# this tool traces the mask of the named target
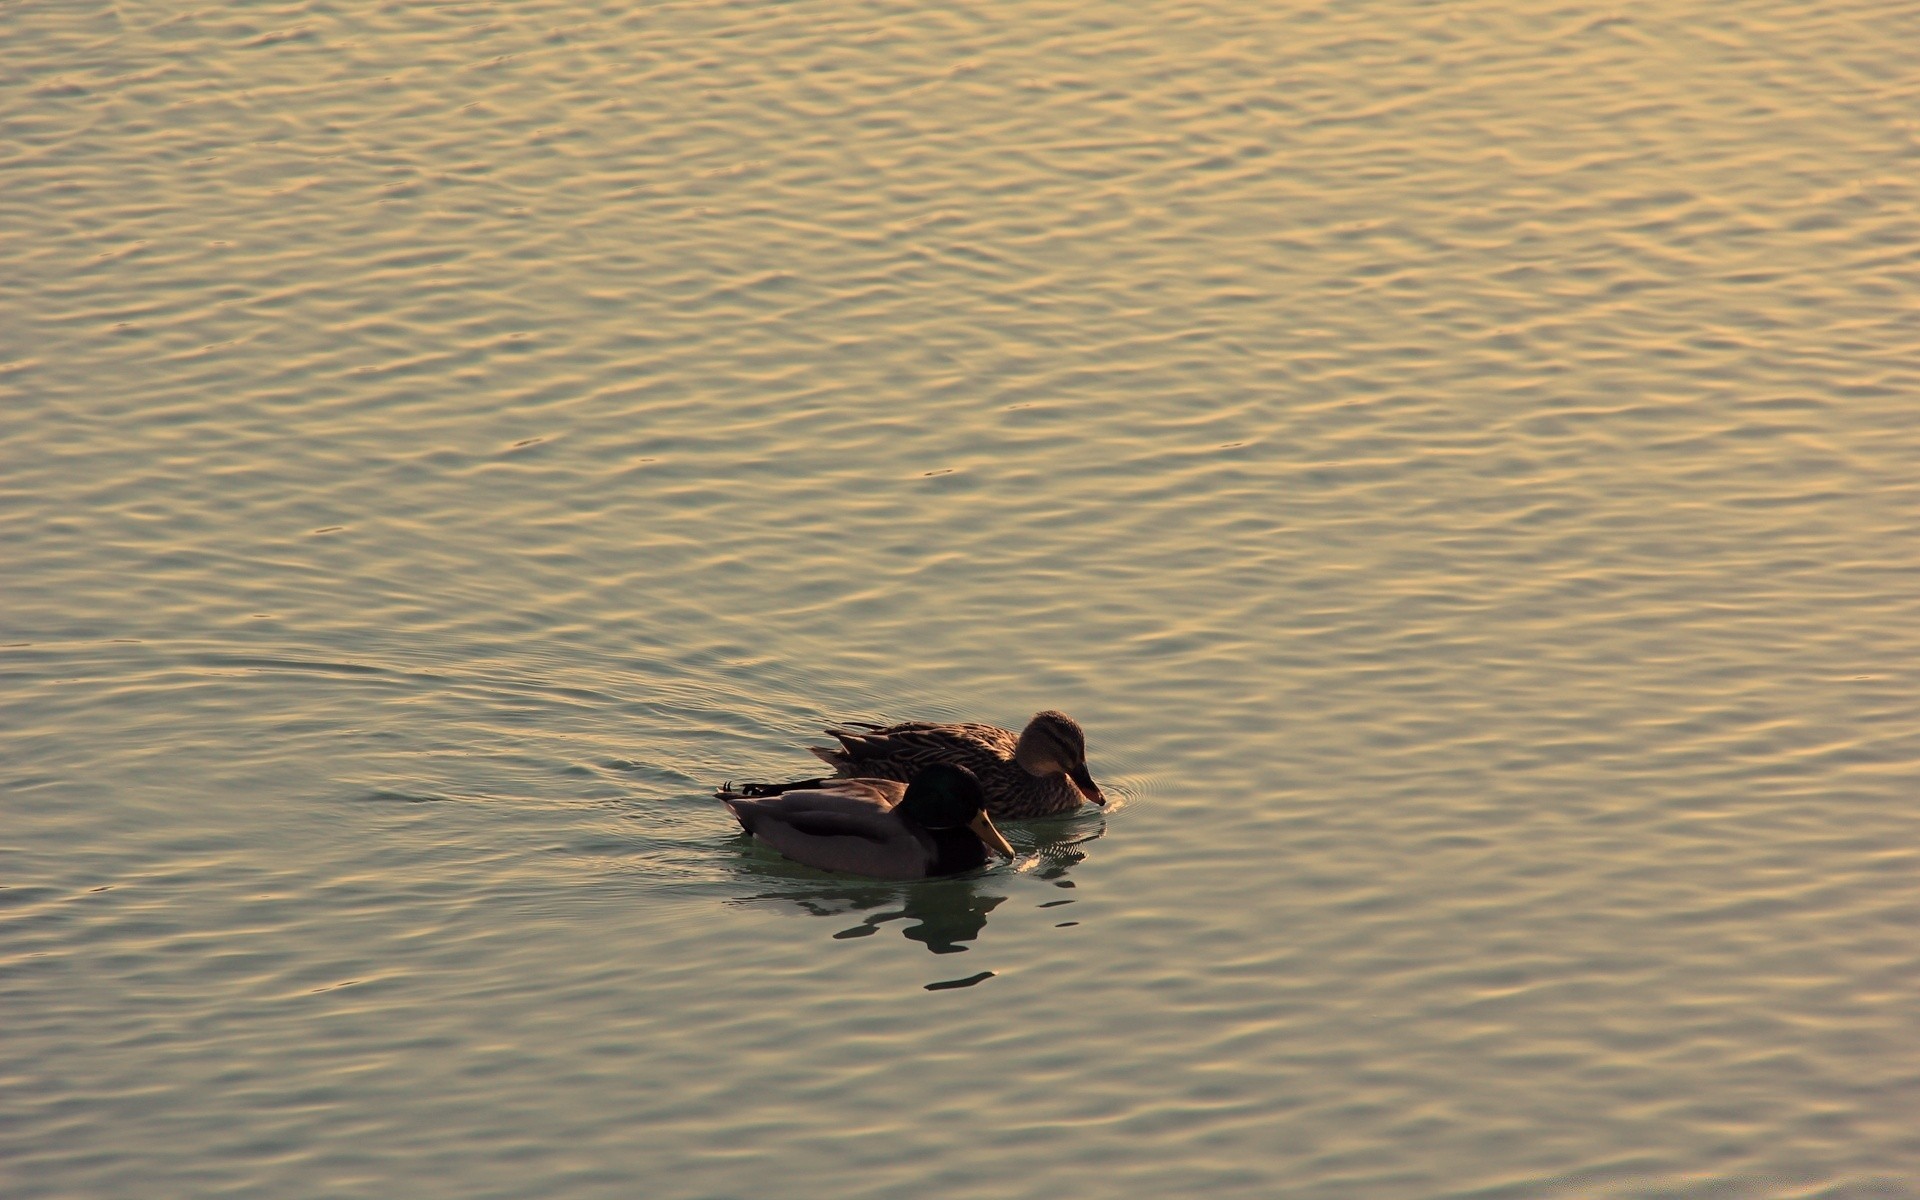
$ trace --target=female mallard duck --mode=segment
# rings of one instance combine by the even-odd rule
[[[880,779],[809,780],[797,784],[765,786],[744,795],[724,788],[719,797],[745,831],[794,861],[819,868],[893,880],[908,880],[960,873],[986,865],[989,847],[1011,859],[1014,851],[986,813],[979,784],[971,772],[952,764],[936,763],[915,774],[910,784]]]
[[[857,723],[825,730],[840,742],[840,748],[810,747],[812,752],[834,768],[839,776],[905,780],[930,763],[949,762],[968,768],[978,778],[989,813],[1008,820],[1052,815],[1076,810],[1084,800],[1103,806],[1106,798],[1088,774],[1084,733],[1076,722],[1058,711],[1048,710],[1035,714],[1020,734],[987,724],[914,722],[885,726]]]

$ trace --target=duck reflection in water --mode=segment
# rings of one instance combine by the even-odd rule
[[[834,931],[836,941],[871,936],[890,922],[902,921],[901,935],[939,955],[963,952],[981,937],[990,915],[1010,899],[1014,881],[1002,872],[899,883],[847,879],[800,868],[755,848],[743,853],[738,863],[744,873],[778,885],[734,903],[772,906],[817,917],[843,918],[862,913],[857,923]],[[1014,870],[1020,876],[1070,888],[1069,869],[1086,857],[1084,845],[1103,835],[1104,827],[1088,831],[1082,822],[1050,824],[1044,829],[1023,830]]]

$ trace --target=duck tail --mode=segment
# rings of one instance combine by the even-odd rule
[[[714,797],[731,808],[731,801],[756,799],[776,796],[793,790],[816,789],[829,784],[833,781],[825,776],[776,783],[727,781],[713,793]]]
[[[752,829],[749,812],[752,807],[750,803],[745,803],[739,793],[724,791],[716,793],[722,804],[741,826],[742,830],[750,833]],[[732,788],[729,782],[728,789]]]
[[[778,783],[745,782],[735,787],[730,781],[724,793],[716,793],[724,802],[730,799],[758,799],[781,795],[789,791],[818,789],[829,784],[830,780],[823,777],[817,777]]]

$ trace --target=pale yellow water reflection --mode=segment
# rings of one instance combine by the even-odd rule
[[[1068,1197],[1886,1197],[1917,1192],[1920,657],[1918,11],[1892,4],[1027,3],[160,3],[0,5],[0,675],[0,1191],[11,1196]],[[753,850],[709,796],[725,778],[792,778],[824,723],[918,717],[1015,723],[1048,706],[1078,717],[1116,811],[1011,828],[1019,863],[921,888],[812,876]]]

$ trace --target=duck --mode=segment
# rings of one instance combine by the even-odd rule
[[[990,849],[1012,860],[1014,851],[986,811],[979,782],[971,771],[952,763],[933,763],[916,772],[908,783],[878,778],[816,779],[781,785],[754,785],[752,794],[725,785],[717,795],[745,832],[790,860],[821,869],[890,880],[914,880],[964,873],[987,865]]]
[[[1088,773],[1084,731],[1075,720],[1056,710],[1036,712],[1019,734],[990,724],[913,722],[890,725],[850,722],[824,730],[838,741],[838,747],[808,747],[812,753],[834,768],[838,777],[907,780],[929,764],[944,762],[966,767],[979,781],[988,813],[1005,821],[1057,815],[1075,811],[1085,802],[1103,806],[1107,799]]]

